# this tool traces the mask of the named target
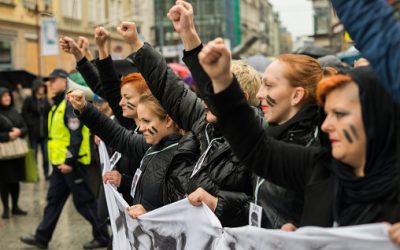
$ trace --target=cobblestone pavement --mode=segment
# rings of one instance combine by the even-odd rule
[[[49,183],[44,180],[42,172],[41,175],[41,181],[35,184],[29,183],[21,183],[20,206],[23,210],[28,211],[28,216],[10,217],[10,219],[4,220],[0,218],[0,250],[19,249],[36,249],[20,242],[19,237],[25,234],[34,233],[37,226],[41,220],[46,202],[46,196]],[[70,197],[64,207],[51,241],[49,245],[49,249],[60,250],[69,250],[82,249],[83,244],[91,240],[92,240],[91,229],[90,225],[77,211],[74,206],[70,195]]]

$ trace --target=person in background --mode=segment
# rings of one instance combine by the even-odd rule
[[[53,167],[53,171],[50,177],[50,184],[47,196],[47,203],[42,220],[36,230],[35,234],[20,237],[21,242],[41,248],[47,248],[52,236],[63,208],[70,194],[72,194],[74,204],[79,213],[91,224],[92,228],[93,240],[84,244],[83,249],[91,249],[108,246],[109,237],[106,224],[101,224],[97,216],[97,206],[95,197],[86,181],[88,177],[88,167],[91,162],[90,140],[89,135],[89,129],[81,124],[78,118],[73,114],[73,107],[66,99],[66,94],[68,74],[65,70],[59,69],[55,69],[44,81],[50,80],[49,85],[51,92],[55,94],[53,98],[54,104],[50,111],[48,119],[49,143],[48,141],[49,160]]]
[[[9,201],[9,195],[11,195],[12,201],[12,208],[11,213],[14,215],[25,215],[28,213],[22,210],[18,205],[20,190],[19,181],[23,180],[24,176],[24,157],[6,160],[0,160],[0,189],[1,199],[3,206],[3,211],[2,218],[7,220],[10,216]],[[27,133],[27,127],[22,117],[14,107],[11,92],[7,89],[3,87],[0,87],[0,142],[6,142],[24,137]]]
[[[48,132],[48,114],[50,110],[51,106],[47,98],[47,91],[46,86],[41,78],[38,78],[33,81],[32,86],[32,95],[26,98],[23,104],[22,111],[22,115],[28,127],[28,131],[30,143],[35,152],[35,156],[38,157],[39,146],[42,154],[43,164],[43,172],[47,181],[49,178],[49,166],[47,146]]]

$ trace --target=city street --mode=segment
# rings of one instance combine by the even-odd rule
[[[11,216],[10,219],[4,220],[0,218],[0,250],[29,249],[36,249],[20,242],[19,237],[25,234],[34,233],[35,230],[42,217],[46,201],[47,188],[49,183],[45,181],[41,173],[41,181],[35,184],[27,183],[21,183],[21,190],[20,205],[22,209],[28,211],[28,215],[20,217]],[[82,245],[86,242],[92,240],[91,229],[90,224],[75,210],[71,197],[70,197],[65,205],[54,234],[52,240],[49,245],[49,249],[59,250],[82,249]]]

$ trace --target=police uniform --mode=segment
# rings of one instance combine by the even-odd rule
[[[49,137],[48,146],[49,160],[53,167],[53,171],[50,177],[50,185],[47,196],[47,205],[45,209],[43,218],[36,231],[35,236],[36,240],[42,244],[47,245],[51,238],[64,205],[71,192],[74,204],[79,213],[90,222],[93,228],[92,233],[95,241],[106,244],[109,238],[106,224],[101,224],[97,216],[97,207],[95,198],[88,185],[85,180],[88,175],[88,167],[91,158],[90,151],[89,129],[81,124],[73,113],[73,107],[65,98],[65,92],[53,98],[55,103],[49,113],[48,120]],[[71,173],[62,173],[58,168],[62,163],[72,167]]]

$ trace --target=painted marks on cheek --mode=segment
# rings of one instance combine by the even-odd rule
[[[158,131],[155,127],[151,126],[151,128],[147,129],[150,134],[153,135],[157,134],[158,132]]]
[[[266,99],[268,106],[273,107],[277,104],[276,100],[271,97],[268,95],[267,94]]]
[[[133,110],[137,107],[135,105],[130,102],[127,102],[127,108],[131,110]]]
[[[354,125],[350,125],[350,127],[352,134],[357,141],[358,139],[358,134],[357,130]]]
[[[347,141],[351,144],[353,143],[353,140],[349,132],[345,129],[343,129],[343,132],[345,137]]]

